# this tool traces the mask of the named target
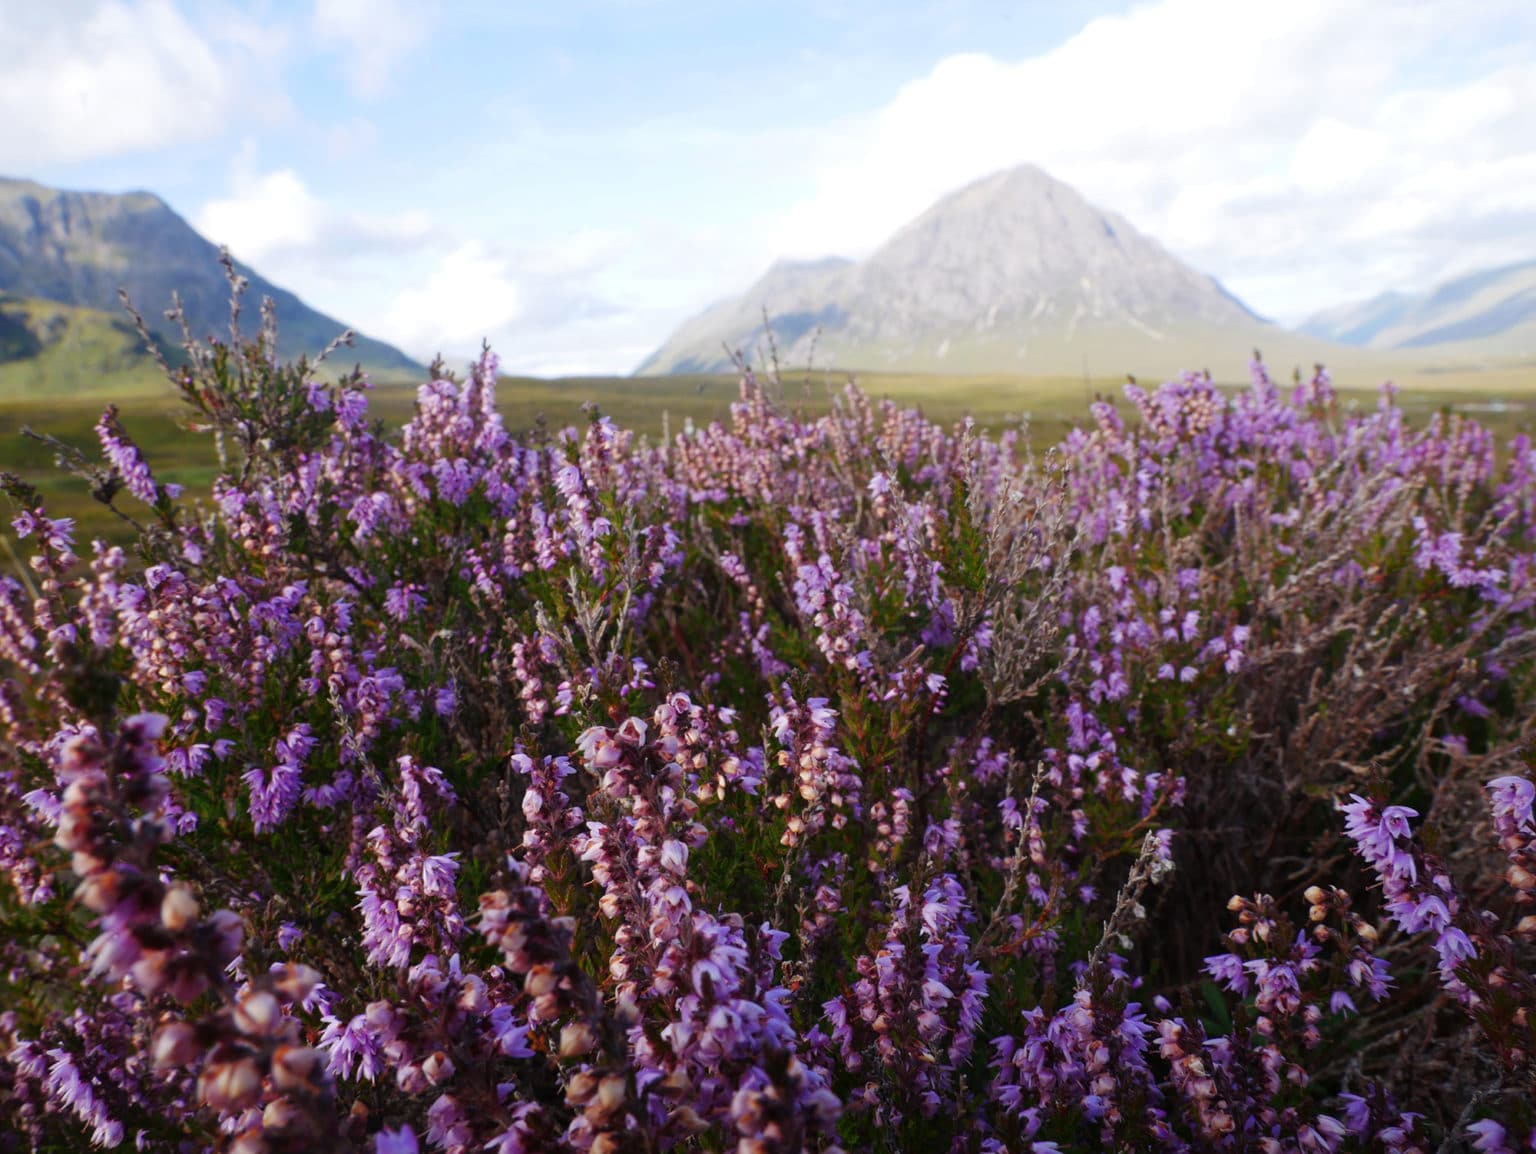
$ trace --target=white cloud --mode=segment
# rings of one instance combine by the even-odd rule
[[[293,170],[282,170],[261,177],[235,195],[208,202],[195,217],[194,226],[216,244],[227,245],[237,257],[249,263],[265,263],[269,257],[289,250],[305,248],[317,242],[325,214],[324,206],[311,194]]]
[[[546,239],[531,247],[509,251],[475,240],[467,240],[441,255],[417,283],[397,293],[379,316],[376,329],[424,362],[441,353],[451,361],[472,359],[485,340],[498,352],[503,371],[517,375],[552,376],[626,373],[654,349],[658,335],[680,318],[642,268],[655,255],[641,251],[642,269],[633,267],[633,237],[591,230]]]
[[[505,259],[490,252],[478,241],[469,241],[448,252],[421,284],[401,291],[382,320],[387,337],[415,355],[429,358],[438,352],[464,352],[478,344],[485,337],[516,322],[525,310],[525,294]]]
[[[312,193],[295,170],[283,169],[257,176],[237,177],[238,189],[230,196],[210,201],[195,215],[194,226],[214,243],[228,245],[235,256],[279,280],[283,270],[344,257],[367,257],[382,251],[395,253],[424,244],[435,232],[430,217],[421,211],[389,215],[346,213],[330,206]]]
[[[312,24],[316,35],[322,43],[337,47],[346,61],[353,95],[369,101],[388,92],[394,69],[428,36],[433,18],[432,5],[416,0],[315,0]]]
[[[211,42],[186,21],[170,0],[83,3],[66,1],[0,6],[0,171],[23,172],[39,167],[148,150],[212,136],[222,128],[230,111],[232,92],[229,74]]]
[[[307,303],[368,335],[399,344],[398,336],[386,324],[390,302],[416,272],[429,267],[435,253],[450,241],[426,213],[417,211],[388,214],[349,212],[316,195],[293,169],[258,172],[255,146],[247,140],[234,161],[230,195],[207,202],[192,216],[193,227],[214,243],[227,245],[234,256],[274,283],[295,292]]]
[[[1322,193],[1330,193],[1357,187],[1367,182],[1371,173],[1390,157],[1391,143],[1384,133],[1330,116],[1323,116],[1306,129],[1295,143],[1287,173],[1288,180],[1298,187]]]
[[[663,243],[657,248],[638,247],[634,236],[614,229],[578,228],[519,247],[499,246],[439,225],[427,213],[367,214],[348,212],[315,193],[293,169],[261,172],[256,146],[247,140],[232,165],[230,195],[206,203],[193,219],[198,230],[276,283],[368,335],[388,341],[425,362],[440,353],[452,359],[470,359],[489,338],[508,372],[538,375],[628,371],[678,316],[665,302],[666,286],[648,273],[673,265],[679,251]]]
[[[823,134],[817,152],[839,157],[815,170],[811,193],[773,222],[772,247],[782,255],[863,254],[946,192],[999,168],[1033,161],[1223,280],[1262,311],[1295,313],[1358,294],[1536,253],[1536,142],[1529,111],[1536,106],[1536,41],[1531,13],[1515,0],[1484,0],[1480,3],[1298,0],[1283,5],[1234,0],[1164,0],[1092,22],[1070,40],[1044,55],[1012,63],[977,53],[946,58],[862,122]],[[1461,61],[1467,75],[1447,76],[1445,60]]]

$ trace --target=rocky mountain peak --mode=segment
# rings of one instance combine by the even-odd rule
[[[778,262],[744,294],[686,323],[640,370],[643,374],[725,368],[722,345],[740,348],[760,332],[765,307],[781,349],[790,359],[815,347],[835,364],[872,366],[899,362],[913,367],[944,358],[965,344],[992,346],[979,355],[986,368],[1017,369],[1020,358],[1051,369],[1081,356],[1044,352],[1095,334],[1135,335],[1136,341],[1163,341],[1170,332],[1221,327],[1262,328],[1264,323],[1212,279],[1188,267],[1116,214],[1103,211],[1035,165],[1028,164],[989,175],[945,196],[899,230],[862,262]]]

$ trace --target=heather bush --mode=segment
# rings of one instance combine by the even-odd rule
[[[1196,375],[1093,406],[1082,427],[1039,458],[1015,434],[942,427],[848,388],[825,417],[796,414],[748,370],[729,420],[652,445],[594,413],[585,429],[507,431],[495,411],[496,361],[488,351],[461,380],[437,366],[398,434],[368,422],[367,380],[277,361],[270,313],[256,341],[197,344],[168,372],[225,464],[206,500],[159,480],[115,410],[98,425],[99,457],[61,449],[65,464],[139,528],[131,550],[77,541],[22,478],[5,477],[30,568],[0,583],[0,1148],[273,1151],[1265,1151],[1536,1150],[1536,823],[1528,748],[1536,670],[1536,450],[1452,418],[1410,428],[1387,387],[1373,412],[1340,412],[1324,371],[1282,390],[1255,358],[1252,387],[1230,396]]]

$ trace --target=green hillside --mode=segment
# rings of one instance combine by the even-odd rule
[[[164,378],[128,318],[51,301],[0,295],[0,398],[22,400],[28,399],[135,395],[164,386]]]
[[[156,336],[179,346],[181,332],[163,316],[176,293],[194,335],[200,339],[227,334],[230,289],[217,248],[158,197],[146,192],[115,194],[56,190],[33,182],[0,177],[0,293],[120,315],[119,289],[126,289]],[[236,262],[236,269],[249,281],[246,301],[253,328],[261,300],[271,297],[282,320],[278,352],[285,359],[318,352],[349,326],[312,308],[293,293],[264,279],[257,271]],[[350,356],[370,369],[399,373],[421,371],[421,366],[392,345],[358,334]]]

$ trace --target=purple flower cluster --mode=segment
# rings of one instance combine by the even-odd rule
[[[1524,765],[1536,692],[1536,455],[1526,443],[1497,458],[1485,430],[1443,417],[1414,429],[1386,391],[1372,412],[1347,411],[1321,369],[1283,396],[1261,364],[1235,396],[1200,374],[1103,402],[1049,454],[845,390],[822,416],[786,410],[750,372],[726,418],[652,444],[594,413],[584,430],[509,432],[496,413],[494,356],[425,384],[398,435],[371,426],[363,377],[325,381],[256,347],[192,351],[177,388],[236,456],[199,507],[158,481],[110,409],[100,423],[100,499],[128,490],[157,517],[129,546],[81,548],[24,482],[6,477],[28,563],[0,592],[0,1147],[370,1152],[951,1151],[1419,1152],[1448,1139],[1511,1152],[1530,1144],[1536,986],[1536,794]],[[1412,1030],[1416,1053],[1397,1062],[1358,1040]]]
[[[155,506],[164,501],[174,500],[182,494],[182,486],[172,483],[162,484],[156,481],[147,462],[138,448],[126,435],[119,421],[117,407],[109,405],[95,428],[103,455],[114,472],[117,480],[134,496],[147,505]]]
[[[967,926],[974,920],[959,884],[951,874],[942,874],[928,887],[915,907],[909,886],[897,886],[892,895],[890,925],[876,955],[861,955],[854,964],[860,977],[850,992],[830,1000],[822,1007],[844,1067],[854,1074],[872,1074],[877,1070],[903,1088],[903,1097],[893,1104],[874,1102],[877,1125],[898,1127],[908,1109],[932,1118],[953,1096],[955,1078],[971,1057],[987,992],[987,975],[972,958]]]
[[[1452,995],[1472,1008],[1478,1004],[1479,996],[1462,982],[1457,972],[1463,962],[1477,957],[1477,947],[1458,923],[1462,905],[1451,878],[1433,858],[1419,850],[1413,841],[1409,820],[1419,815],[1406,806],[1378,806],[1356,794],[1344,809],[1347,835],[1354,841],[1358,855],[1377,872],[1386,908],[1401,931],[1411,934],[1431,932],[1442,983]]]

